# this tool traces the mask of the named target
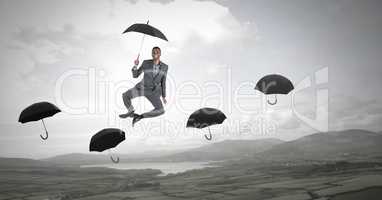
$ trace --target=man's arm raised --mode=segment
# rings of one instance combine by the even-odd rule
[[[144,60],[143,62],[139,68],[137,69],[138,64],[139,66],[139,61],[138,59],[134,61],[134,65],[132,69],[132,74],[133,78],[138,78],[141,73],[142,73],[142,67],[144,63]]]

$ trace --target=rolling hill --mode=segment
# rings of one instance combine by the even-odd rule
[[[117,154],[120,158],[120,162],[159,162],[182,161],[217,161],[229,159],[241,158],[255,154],[269,149],[275,145],[282,143],[283,141],[276,139],[263,139],[261,140],[227,140],[188,150],[181,152],[171,153],[155,152],[157,153],[131,155],[125,154]],[[111,163],[108,154],[89,154],[73,153],[69,154],[61,155],[45,159],[42,159],[45,161],[62,165],[83,165],[100,164]]]
[[[283,141],[278,139],[261,139],[257,140],[227,140],[200,147],[183,152],[159,158],[160,160],[173,161],[217,161],[231,159],[238,159],[247,157],[251,157],[258,153],[271,149],[274,146],[283,143]]]
[[[31,159],[23,158],[14,158],[0,157],[0,168],[32,168],[51,167],[55,167],[56,165],[52,163],[44,161]]]
[[[355,159],[364,160],[382,157],[382,134],[364,130],[352,129],[351,130],[337,131],[313,134],[291,141],[286,142],[275,146],[268,150],[260,153],[259,156],[269,158],[283,160],[305,159],[308,160],[324,160],[349,159],[353,160]]]
[[[258,158],[278,161],[309,160],[357,160],[382,159],[382,134],[365,130],[351,129],[352,130],[337,131],[318,133],[302,137],[292,141],[285,142],[281,140],[275,139],[245,140],[227,140],[187,150],[182,152],[168,153],[152,152],[148,154],[139,154],[133,155],[119,154],[121,159],[121,163],[126,162],[168,162],[203,161],[242,160],[248,159],[249,160]],[[57,156],[42,160],[52,163],[63,165],[78,165],[101,164],[106,164],[111,163],[107,154],[82,154],[76,153]]]

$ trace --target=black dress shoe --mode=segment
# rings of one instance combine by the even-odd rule
[[[134,128],[134,124],[141,120],[142,118],[143,120],[143,116],[138,114],[134,114],[133,118],[132,125]]]
[[[133,109],[132,111],[128,111],[128,112],[124,114],[120,114],[119,117],[122,118],[133,117],[134,111]]]

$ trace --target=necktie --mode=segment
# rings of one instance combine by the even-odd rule
[[[153,72],[154,76],[158,73],[159,69],[159,65],[154,64],[154,67]]]

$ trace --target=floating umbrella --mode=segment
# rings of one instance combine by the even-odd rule
[[[58,107],[51,103],[47,102],[39,102],[31,105],[24,109],[21,113],[18,121],[22,123],[41,120],[45,130],[46,136],[39,135],[45,141],[48,137],[48,132],[45,125],[44,120],[44,118],[50,117],[61,111]]]
[[[119,129],[115,128],[107,128],[98,132],[94,135],[92,136],[89,147],[89,151],[93,151],[102,152],[108,149],[110,154],[110,149],[115,147],[120,143],[125,140],[125,132]],[[111,160],[115,163],[119,163],[119,158],[118,156],[116,160],[110,155]]]
[[[143,34],[143,36],[141,40],[140,48],[137,59],[139,59],[140,52],[141,52],[145,36],[148,35],[162,39],[166,41],[168,41],[168,40],[164,34],[161,31],[154,27],[150,25],[148,20],[146,24],[138,23],[132,25],[126,29],[123,33],[123,34],[129,32],[138,32]]]
[[[205,135],[204,135],[207,140],[211,140],[212,139],[212,135],[209,126],[217,124],[222,124],[226,117],[223,112],[217,109],[213,108],[201,108],[190,115],[189,119],[188,119],[186,127],[190,127],[202,129],[203,128],[208,127],[209,132],[209,136]]]
[[[265,76],[258,81],[256,85],[255,90],[258,90],[263,93],[268,95],[269,94],[274,94],[275,100],[274,102],[269,101],[267,98],[267,102],[271,105],[275,105],[277,102],[277,94],[287,94],[294,89],[294,87],[290,80],[286,78],[283,76],[276,74],[273,74]]]

